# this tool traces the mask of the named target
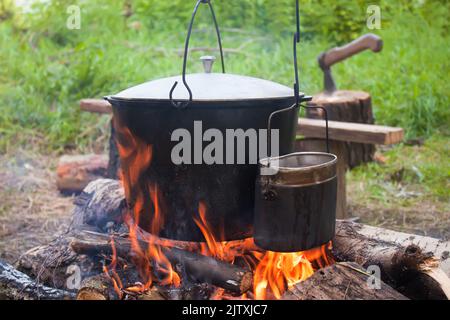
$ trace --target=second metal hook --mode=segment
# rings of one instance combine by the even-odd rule
[[[199,7],[201,3],[206,4],[209,6],[215,27],[218,40],[219,47],[221,58],[222,66],[222,70],[225,74],[225,68],[223,50],[222,46],[220,30],[217,21],[213,7],[210,0],[198,0],[194,8],[189,26],[187,35],[185,43],[184,55],[183,60],[182,81],[189,94],[189,101],[178,101],[178,102],[173,99],[173,93],[178,84],[178,81],[175,82],[171,89],[169,93],[169,97],[171,102],[174,107],[181,109],[185,108],[192,102],[193,98],[192,90],[190,88],[186,80],[187,57],[189,49],[189,43],[192,32],[193,24]]]

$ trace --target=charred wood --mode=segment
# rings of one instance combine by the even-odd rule
[[[120,182],[116,180],[106,179],[98,179],[88,184],[88,185],[74,201],[75,207],[72,216],[72,220],[71,229],[86,229],[86,226],[90,226],[95,230],[105,232],[110,225],[118,227],[123,224],[123,213],[126,206],[124,192],[123,188]]]
[[[19,271],[12,266],[4,262],[0,261],[0,300],[4,299],[9,300],[54,300],[73,299],[75,295],[67,291],[57,289],[45,286],[36,281],[32,280],[29,276]]]
[[[85,278],[101,272],[100,261],[95,257],[91,257],[84,255],[80,255],[74,252],[70,246],[70,239],[67,238],[67,234],[55,239],[50,243],[46,245],[36,247],[26,252],[19,258],[17,267],[19,271],[23,272],[34,279],[38,282],[48,286],[69,291],[75,291],[79,288],[79,283]]]
[[[220,261],[213,258],[173,247],[174,248],[161,247],[162,251],[172,265],[177,267],[183,273],[192,281],[200,283],[208,283],[220,287],[237,294],[243,294],[252,288],[252,281],[253,277],[251,272],[237,266]],[[128,238],[113,237],[103,234],[81,231],[73,235],[73,239],[71,245],[73,250],[80,254],[112,254],[111,241],[114,241],[114,245],[117,251],[117,255],[126,258],[132,258],[132,253],[131,242]],[[139,240],[139,243],[142,248],[146,248],[150,244],[143,240]]]

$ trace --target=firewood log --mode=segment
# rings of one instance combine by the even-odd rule
[[[410,235],[406,238],[404,234],[349,222],[340,221],[337,225],[336,234],[333,244],[333,254],[338,261],[353,261],[360,264],[366,268],[375,264],[380,268],[382,280],[410,298],[421,299],[450,299],[450,279],[440,267],[440,263],[447,263],[447,255],[443,252],[449,248],[450,244],[429,238]],[[430,249],[434,251],[425,252]]]
[[[283,295],[282,299],[287,300],[408,300],[405,296],[395,290],[383,282],[375,283],[369,280],[370,274],[366,273],[362,267],[354,263],[338,263],[322,269],[313,274],[310,278],[297,284],[291,288]]]
[[[120,182],[116,180],[104,179],[99,179],[89,183],[74,201],[75,206],[72,215],[72,221],[71,228],[76,229],[80,228],[85,229],[87,225],[90,226],[99,231],[105,231],[109,222],[118,222],[118,224],[123,224],[122,213],[126,206],[125,201],[124,191]]]
[[[50,300],[73,299],[75,295],[67,291],[57,289],[45,286],[33,280],[28,276],[17,270],[12,266],[0,260],[0,300]]]
[[[63,193],[78,193],[84,189],[90,181],[105,177],[108,164],[108,158],[104,155],[97,155],[93,154],[91,155],[66,155],[61,157],[57,166],[57,181],[56,179],[57,188]]]
[[[101,272],[101,265],[100,260],[95,257],[91,257],[84,255],[80,255],[74,252],[70,246],[70,239],[65,235],[56,238],[48,244],[36,247],[29,250],[20,257],[17,264],[17,269],[33,278],[38,282],[48,286],[69,291],[76,291],[81,281],[85,278]]]
[[[111,300],[117,297],[117,295],[114,291],[111,281],[104,273],[102,273],[92,277],[86,278],[81,284],[81,286],[77,293],[76,298],[78,300]]]
[[[173,266],[177,266],[193,281],[200,283],[208,283],[220,287],[237,294],[243,294],[252,288],[253,281],[253,277],[251,272],[237,266],[220,261],[213,258],[184,250],[175,247],[171,248],[161,247],[163,253]],[[131,243],[129,239],[116,236],[112,237],[104,234],[83,231],[79,231],[72,234],[73,239],[71,245],[72,249],[79,254],[112,254],[111,239],[113,239],[118,256],[126,258],[132,254]],[[143,240],[139,240],[141,247],[146,248],[149,244]]]
[[[121,289],[121,297],[114,289],[109,277],[103,273],[84,280],[77,294],[76,300],[115,300],[119,299],[126,300],[143,300],[147,301],[152,300],[205,300],[209,298],[214,289],[210,286],[203,284],[194,284],[184,285],[178,288],[168,287],[161,287],[157,285],[153,285],[151,288],[142,291],[142,286],[138,283],[127,285]],[[119,272],[121,278],[126,278],[130,271],[126,272]],[[137,273],[136,268],[132,271]]]

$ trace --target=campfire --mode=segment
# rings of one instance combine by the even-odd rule
[[[262,250],[256,246],[252,238],[230,241],[224,241],[223,233],[215,234],[209,222],[209,216],[213,214],[214,208],[209,209],[204,201],[200,200],[198,204],[198,216],[193,218],[204,238],[204,242],[175,241],[159,237],[167,218],[164,197],[156,182],[148,182],[142,189],[142,181],[146,181],[145,176],[152,162],[153,148],[131,133],[129,129],[117,123],[116,128],[119,137],[117,145],[120,156],[124,165],[119,175],[126,199],[132,199],[125,210],[122,222],[128,231],[129,252],[120,251],[130,257],[130,262],[119,263],[117,245],[112,236],[111,241],[111,249],[110,264],[102,268],[109,279],[118,297],[122,298],[127,291],[137,294],[143,294],[155,287],[163,287],[168,290],[189,285],[190,280],[189,267],[176,265],[182,255],[192,256],[199,260],[205,260],[205,268],[213,269],[217,274],[206,280],[217,286],[211,293],[210,298],[215,299],[235,298],[246,299],[280,299],[287,289],[308,278],[318,269],[331,264],[333,260],[330,255],[331,243],[307,251],[282,253]],[[120,275],[126,268],[130,268],[130,263],[139,275],[139,281],[126,287]],[[141,221],[145,221],[146,230],[140,227]],[[141,188],[135,188],[137,184],[141,184]],[[229,280],[223,274],[229,274]],[[151,207],[151,212],[145,209]]]
[[[166,239],[157,238],[139,229],[134,222],[129,222],[130,255],[139,275],[140,280],[128,287],[124,286],[119,274],[124,272],[123,268],[129,268],[128,263],[118,266],[117,248],[113,237],[110,242],[112,254],[110,258],[111,263],[104,267],[104,271],[119,297],[123,297],[124,292],[131,292],[143,294],[154,287],[165,287],[165,291],[174,288],[182,288],[190,278],[189,270],[177,267],[178,259],[177,255],[194,257],[200,261],[204,257],[209,257],[214,259],[204,259],[206,268],[216,269],[211,273],[214,277],[204,280],[217,284],[210,297],[212,299],[229,299],[233,298],[248,299],[280,299],[285,291],[289,288],[311,276],[317,268],[321,268],[331,263],[328,250],[331,244],[303,252],[291,253],[283,253],[264,251],[256,247],[252,238],[235,241],[216,241],[214,236],[209,230],[203,204],[199,207],[200,219],[197,223],[204,233],[206,241],[199,244],[174,242]],[[229,274],[229,279],[219,274],[220,271]],[[183,247],[185,251],[180,251],[178,247]],[[190,255],[186,252],[191,252],[197,255]],[[219,264],[215,260],[223,262]]]
[[[445,253],[448,249],[448,243],[424,237],[405,234],[338,220],[332,247],[330,243],[315,249],[296,253],[284,253],[265,251],[257,247],[251,238],[234,241],[217,241],[216,236],[209,231],[208,220],[209,212],[203,204],[199,203],[197,223],[205,236],[205,242],[191,242],[165,239],[145,231],[136,224],[133,212],[126,203],[123,182],[109,179],[101,179],[91,182],[75,200],[73,220],[67,233],[57,237],[48,244],[34,248],[22,255],[16,267],[0,262],[0,296],[16,299],[103,299],[141,300],[270,299],[296,300],[325,299],[448,299],[448,265]],[[155,202],[160,211],[162,200],[158,189],[152,187]],[[380,275],[371,273],[378,266]]]

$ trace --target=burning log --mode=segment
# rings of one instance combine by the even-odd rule
[[[99,179],[90,183],[74,201],[75,207],[73,212],[71,228],[79,230],[106,231],[109,225],[114,224],[117,230],[123,223],[123,212],[126,207],[124,191],[122,185],[118,180],[106,179]],[[154,236],[142,230],[141,232],[149,242],[161,245],[183,249],[192,250],[198,248],[198,243],[170,240]]]
[[[251,272],[237,266],[220,261],[213,258],[202,255],[177,248],[171,248],[161,247],[163,253],[171,263],[171,264],[180,268],[192,281],[200,283],[208,283],[225,289],[236,294],[243,294],[252,288],[252,284],[253,276]],[[74,251],[80,254],[112,254],[112,250],[111,241],[114,241],[114,245],[117,251],[117,255],[128,259],[132,253],[132,245],[129,239],[118,237],[111,237],[104,234],[82,231],[73,235],[71,246]],[[149,243],[141,239],[139,243],[142,248],[146,248]]]
[[[450,243],[424,237],[408,235],[396,232],[349,222],[340,221],[337,226],[333,252],[335,257],[338,261],[354,261],[366,268],[372,265],[379,266],[382,279],[408,297],[416,299],[450,299],[450,280],[443,270],[439,267],[439,261],[437,257],[441,257],[443,264],[447,268],[448,251]],[[433,252],[424,252],[431,249]]]
[[[92,277],[84,280],[77,294],[76,299],[79,300],[113,300],[117,299],[128,300],[180,300],[204,300],[209,298],[211,289],[204,285],[194,285],[181,288],[167,288],[156,286],[151,287],[150,289],[142,290],[142,285],[138,283],[132,284],[121,289],[120,293],[122,297],[119,297],[117,293],[113,288],[109,277],[104,273]],[[126,275],[121,272],[121,277]]]
[[[289,300],[407,300],[406,297],[381,281],[377,284],[372,283],[369,278],[371,275],[364,271],[362,267],[354,263],[337,263],[320,270],[306,280],[297,284],[283,295],[282,299]],[[374,288],[368,285],[375,284]]]
[[[80,288],[77,293],[76,298],[78,300],[110,300],[114,299],[117,295],[114,291],[113,287],[111,286],[111,282],[110,278],[103,273],[102,273],[95,276],[85,279],[82,283]]]
[[[41,284],[33,280],[25,274],[17,270],[12,266],[4,262],[0,261],[0,300],[4,299],[19,300],[51,300],[74,299],[74,294],[66,291],[48,287]]]
[[[77,193],[83,190],[90,182],[105,176],[108,165],[108,158],[104,155],[97,155],[94,154],[90,155],[65,155],[60,158],[57,168],[57,188],[63,193]]]

